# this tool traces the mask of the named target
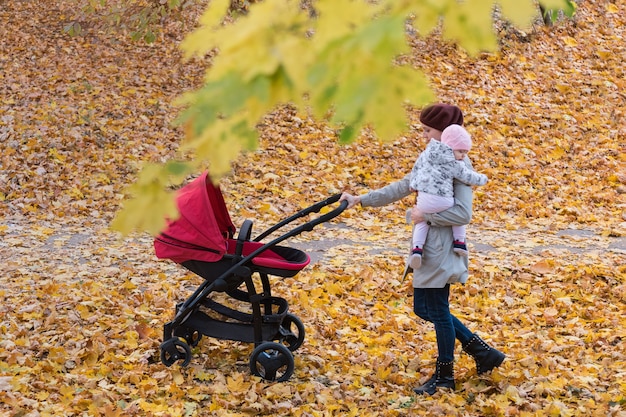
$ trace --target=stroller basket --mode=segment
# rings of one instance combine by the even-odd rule
[[[345,210],[347,202],[340,202],[336,208],[297,226],[266,243],[261,242],[266,237],[296,220],[319,212],[325,207],[339,202],[339,194],[311,206],[276,224],[251,241],[252,220],[244,221],[237,236],[219,187],[214,185],[206,172],[178,191],[177,200],[180,218],[167,224],[167,228],[153,241],[157,257],[172,260],[205,279],[192,295],[177,305],[174,319],[164,325],[164,335],[161,347],[161,361],[168,367],[180,360],[183,367],[191,361],[191,347],[197,346],[203,336],[252,343],[255,347],[250,358],[250,369],[253,374],[268,380],[285,381],[294,373],[293,352],[303,344],[305,330],[302,321],[289,311],[287,300],[272,295],[269,276],[291,278],[310,263],[310,258],[304,251],[279,244],[289,238],[311,230],[319,224],[329,221]],[[215,300],[219,292],[248,307],[248,311],[242,311]]]

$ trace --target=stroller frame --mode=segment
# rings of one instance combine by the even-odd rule
[[[261,242],[266,237],[296,220],[320,211],[325,207],[338,202],[341,195],[337,194],[325,200],[312,205],[281,221],[251,240],[253,221],[245,220],[240,229],[233,252],[226,254],[217,262],[207,262],[192,260],[180,262],[184,267],[204,278],[204,282],[183,302],[177,304],[174,319],[164,325],[161,348],[161,362],[168,367],[181,360],[181,366],[187,366],[191,359],[191,347],[197,346],[203,336],[252,343],[256,346],[250,357],[250,369],[252,374],[271,381],[284,381],[290,378],[295,367],[292,353],[302,345],[305,335],[305,329],[301,320],[289,311],[288,302],[283,298],[272,296],[269,275],[293,277],[310,262],[309,256],[300,250],[278,245],[283,241],[307,231],[338,216],[347,206],[347,201],[341,201],[338,207],[294,228],[265,244]],[[241,312],[208,298],[213,292],[222,292],[239,301],[250,303],[252,313]],[[296,265],[296,269],[283,269],[272,264],[260,265],[255,260],[266,251]],[[225,320],[216,319],[203,312],[200,307],[216,313]],[[253,276],[257,272],[262,287],[258,291]],[[231,240],[234,235],[234,229],[228,232]],[[245,283],[245,291],[238,287]]]

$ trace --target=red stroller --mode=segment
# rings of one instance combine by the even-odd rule
[[[202,277],[204,281],[187,300],[177,305],[174,319],[164,326],[163,342],[160,347],[162,364],[169,366],[180,360],[183,367],[191,361],[191,347],[197,346],[202,336],[246,342],[256,344],[250,359],[251,373],[267,380],[284,381],[290,378],[294,370],[293,352],[303,344],[305,331],[302,321],[288,310],[288,301],[271,295],[269,276],[292,277],[311,262],[309,256],[300,250],[277,244],[289,238],[311,230],[317,225],[338,216],[348,205],[344,200],[333,210],[298,226],[265,244],[260,241],[277,230],[299,218],[318,212],[324,207],[339,202],[339,194],[311,206],[276,224],[251,241],[252,220],[245,220],[236,239],[235,230],[219,187],[214,185],[206,172],[178,191],[177,200],[180,218],[170,223],[165,230],[155,238],[154,244],[157,257],[170,259]],[[224,293],[236,300],[250,304],[251,313],[243,312],[220,303],[209,297],[213,293]],[[260,277],[261,289],[257,291],[253,277],[254,272]],[[245,284],[245,289],[238,288]]]

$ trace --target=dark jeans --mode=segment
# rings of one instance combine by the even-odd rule
[[[473,333],[454,316],[450,313],[449,306],[449,298],[450,286],[449,284],[442,288],[414,288],[414,313],[421,318],[434,324],[438,349],[438,360],[441,362],[452,362],[454,358],[455,339],[457,339],[463,344],[467,343],[473,337]]]

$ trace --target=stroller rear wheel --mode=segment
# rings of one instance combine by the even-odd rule
[[[295,366],[294,358],[290,350],[283,344],[272,342],[264,342],[255,348],[250,359],[250,365],[251,373],[264,379],[270,381],[282,382],[288,380],[293,373]]]
[[[164,365],[168,367],[172,365],[179,360],[183,361],[181,365],[183,367],[188,365],[191,359],[191,350],[188,344],[177,338],[172,338],[162,343],[160,347],[161,349],[161,360]]]
[[[278,340],[292,352],[298,349],[302,345],[305,338],[305,327],[301,320],[296,316],[294,314],[288,313],[283,320],[279,329]]]

